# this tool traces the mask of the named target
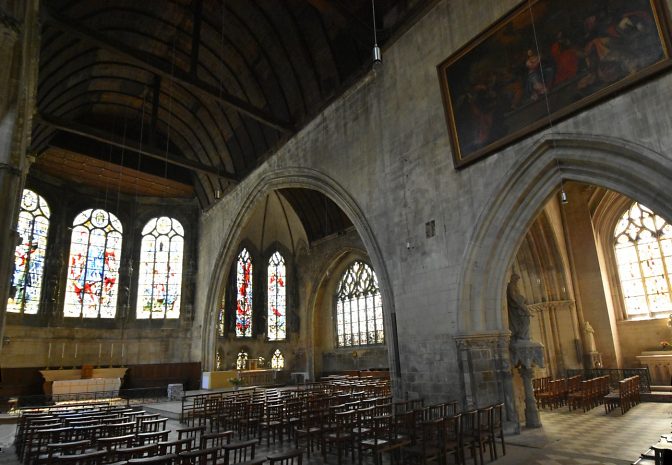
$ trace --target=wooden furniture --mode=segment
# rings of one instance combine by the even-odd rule
[[[267,457],[271,465],[302,465],[303,455],[303,450],[295,449],[282,454],[270,455]]]
[[[92,370],[90,378],[84,378],[82,370],[78,369],[48,370],[39,370],[45,381],[43,385],[44,394],[51,395],[75,394],[86,392],[94,392],[115,391],[118,393],[121,382],[127,370],[124,366],[119,368],[96,368]]]
[[[633,376],[620,381],[619,384],[618,391],[609,393],[603,399],[606,414],[610,412],[620,405],[621,414],[625,414],[630,408],[639,403],[640,399],[640,391],[639,376]]]

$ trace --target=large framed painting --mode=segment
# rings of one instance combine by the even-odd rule
[[[668,15],[663,0],[527,0],[437,66],[452,147],[455,167],[460,168],[476,161],[537,130],[546,127],[671,65]]]

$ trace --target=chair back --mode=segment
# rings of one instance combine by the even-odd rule
[[[269,465],[302,465],[303,455],[303,451],[299,449],[295,449],[282,454],[270,455],[267,457],[269,461]]]

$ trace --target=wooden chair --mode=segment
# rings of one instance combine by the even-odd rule
[[[259,423],[262,421],[264,412],[264,401],[252,401],[247,403],[244,415],[239,421],[238,429],[239,435],[239,440],[241,440],[244,434],[246,439],[248,440],[259,435]]]
[[[193,450],[195,443],[194,437],[174,440],[164,441],[158,443],[159,455],[178,454],[181,452],[186,451]]]
[[[446,463],[446,458],[452,454],[455,464],[462,464],[463,462],[461,442],[461,414],[456,414],[454,415],[445,417],[443,424],[443,441],[441,448],[443,456],[439,461],[439,463]]]
[[[302,465],[303,455],[303,451],[299,449],[295,449],[281,454],[270,455],[266,458],[269,460],[269,465]]]
[[[335,413],[335,422],[332,430],[322,435],[322,456],[326,463],[328,447],[332,445],[337,448],[337,464],[341,465],[344,450],[350,449],[352,462],[354,459],[354,455],[355,445],[353,439],[353,430],[355,426],[356,411],[350,410]]]
[[[497,439],[500,438],[502,450],[502,456],[506,455],[506,451],[503,426],[504,422],[504,410],[505,406],[503,402],[494,405],[492,418],[491,429],[489,434],[490,438],[488,439],[492,442],[495,461],[498,457],[497,452]]]
[[[460,429],[462,437],[461,441],[462,447],[462,451],[463,463],[466,463],[466,457],[464,453],[464,448],[469,448],[471,452],[471,456],[476,464],[483,464],[483,451],[482,447],[484,442],[487,442],[487,436],[482,429],[480,423],[480,416],[478,410],[471,410],[462,413]],[[478,457],[476,454],[476,449],[478,449]]]
[[[264,417],[259,424],[259,434],[258,439],[260,444],[265,430],[266,432],[267,447],[270,447],[271,436],[273,439],[274,444],[278,435],[282,444],[283,440],[284,418],[284,406],[280,403],[266,404]]]
[[[382,465],[382,453],[396,453],[403,447],[411,443],[410,441],[399,438],[395,431],[393,418],[391,416],[383,415],[372,418],[370,423],[371,429],[370,434],[366,438],[358,440],[358,453],[359,465],[362,465],[363,456],[367,449],[371,451],[375,465]]]
[[[319,449],[321,445],[321,437],[323,430],[324,418],[325,414],[324,410],[318,408],[315,410],[310,410],[302,416],[302,423],[296,426],[294,433],[294,440],[295,448],[299,450],[301,441],[305,439],[306,445],[307,456],[309,459],[315,443]]]
[[[178,440],[183,440],[181,439],[189,438],[194,440],[194,444],[200,444],[200,436],[205,433],[205,427],[201,426],[197,426],[193,427],[178,429],[177,428],[176,432],[178,436]]]
[[[106,455],[106,451],[97,451],[93,452],[80,454],[66,455],[57,455],[53,463],[57,464],[80,465],[101,465]]]
[[[255,458],[255,449],[257,444],[257,440],[253,439],[243,442],[225,445],[223,446],[224,450],[224,465],[232,465],[236,464],[245,465],[260,465],[266,462],[264,458]]]
[[[126,448],[120,448],[113,451],[113,460],[120,461],[125,461],[136,458],[140,458],[158,455],[158,444],[146,444],[148,445],[143,445]]]
[[[416,430],[418,430],[412,443],[403,450],[404,463],[409,461],[423,465],[429,462],[434,461],[440,462],[443,456],[443,449],[444,423],[444,419],[426,420],[422,420],[421,413],[416,416]]]
[[[85,441],[74,441],[58,443],[47,444],[47,451],[46,458],[41,456],[38,460],[38,463],[44,463],[49,464],[54,463],[56,455],[65,455],[84,454],[90,445],[89,441],[83,440]]]
[[[220,448],[197,449],[190,451],[185,451],[180,453],[176,462],[179,465],[217,465],[219,452]]]
[[[140,458],[136,458],[128,460],[127,465],[174,465],[175,461],[177,457],[173,453],[168,455],[154,456],[150,457]]]
[[[136,438],[136,444],[138,445],[157,444],[163,441],[167,441],[171,430],[164,430],[162,431],[137,433]]]

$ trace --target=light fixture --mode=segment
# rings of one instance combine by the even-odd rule
[[[567,194],[564,190],[563,179],[562,181],[562,176],[560,176],[560,200],[562,205],[564,205],[568,204],[568,198]],[[556,159],[556,166],[558,170],[558,172],[560,172],[560,168],[559,161],[560,160]]]
[[[380,48],[377,43],[376,19],[375,12],[375,0],[372,0],[373,29],[374,37],[374,43],[372,51],[372,66],[374,70],[376,70],[381,67],[382,63],[382,53]]]
[[[214,193],[215,199],[220,199],[221,197],[221,190],[218,188],[217,188]]]

